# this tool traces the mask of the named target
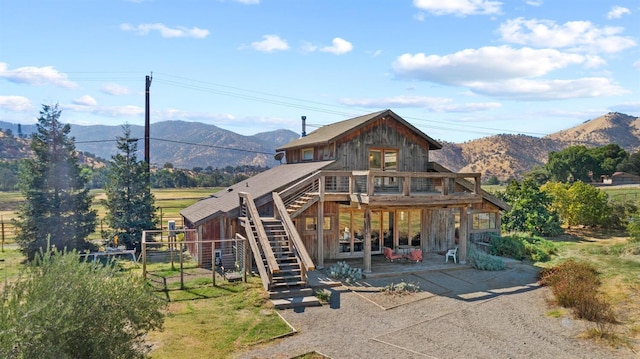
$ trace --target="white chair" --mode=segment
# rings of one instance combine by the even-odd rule
[[[457,257],[456,259],[458,247],[453,248],[455,249],[449,249],[446,254],[445,259],[445,263],[447,263],[449,258],[453,258],[454,263],[457,263]]]

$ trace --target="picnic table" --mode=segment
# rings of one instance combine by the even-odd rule
[[[130,255],[134,264],[134,266],[137,265],[135,253],[137,251],[134,249],[129,250],[120,248],[108,248],[104,251],[100,251],[87,253],[81,253],[81,257],[87,258],[91,258],[94,263],[98,260],[99,257],[108,257],[106,258],[122,255]]]

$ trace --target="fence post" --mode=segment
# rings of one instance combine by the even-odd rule
[[[184,280],[183,261],[183,252],[182,243],[180,243],[179,262],[180,260],[180,281],[181,285],[180,286],[181,290],[184,290]]]
[[[215,241],[213,241],[211,246],[212,246],[211,254],[212,258],[212,279],[213,285],[215,288],[216,284],[216,270],[215,255],[215,251],[214,249],[215,245]]]
[[[146,281],[147,278],[146,267],[147,254],[146,256],[146,231],[143,231],[142,238],[142,251],[143,273],[143,277]]]

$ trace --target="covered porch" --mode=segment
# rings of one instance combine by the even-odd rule
[[[368,278],[373,278],[395,276],[406,274],[434,271],[467,269],[471,268],[470,264],[466,264],[454,263],[451,257],[445,264],[445,255],[438,253],[427,253],[423,255],[423,261],[419,262],[404,260],[405,259],[391,262],[387,260],[381,255],[375,255],[371,256],[371,272],[365,272],[364,258],[354,258],[330,260],[325,260],[325,271],[338,262],[346,262],[351,268],[359,268],[363,270],[363,277]],[[316,273],[308,272],[309,276],[323,276],[323,270],[315,270]]]

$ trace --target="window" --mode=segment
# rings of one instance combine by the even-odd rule
[[[312,231],[316,230],[317,222],[317,218],[315,217],[306,217],[305,220],[305,230]],[[323,229],[326,230],[330,230],[331,228],[331,217],[324,217]]]
[[[313,159],[313,150],[312,148],[308,148],[306,149],[302,149],[302,161],[312,161]]]
[[[369,169],[376,169],[386,171],[397,171],[397,150],[393,149],[373,149],[369,151]]]
[[[496,219],[497,213],[491,212],[485,212],[483,213],[474,213],[472,216],[473,225],[473,229],[496,229]]]

